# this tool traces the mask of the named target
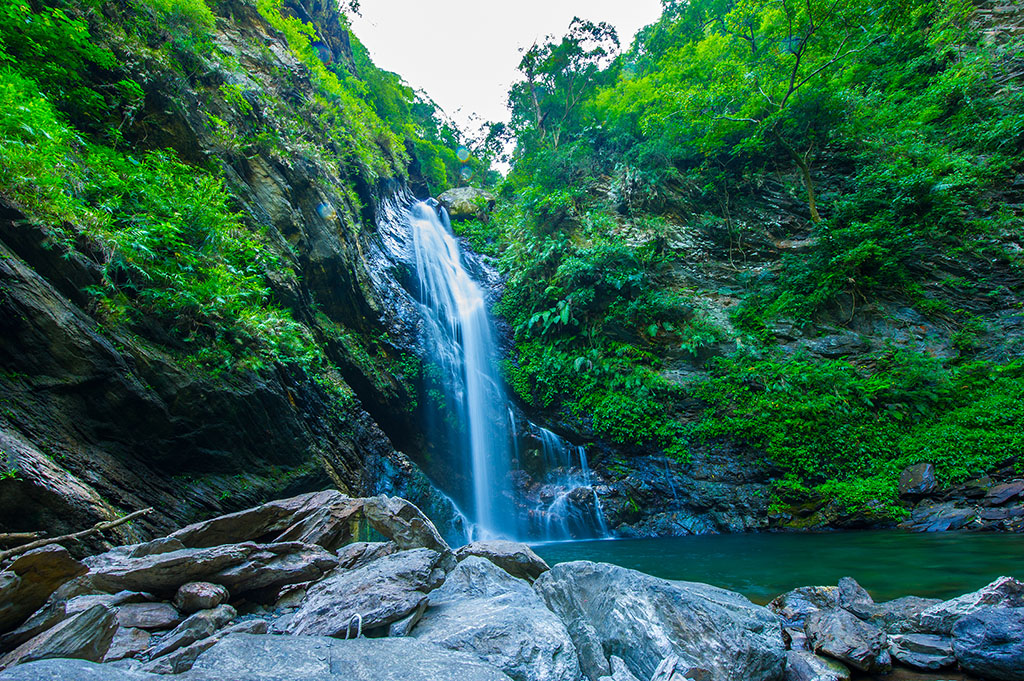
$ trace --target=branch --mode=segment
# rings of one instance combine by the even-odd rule
[[[31,541],[45,536],[45,532],[27,532],[23,533],[0,533],[0,545]]]
[[[97,523],[92,528],[74,533],[46,539],[41,539],[0,553],[0,563],[12,557],[17,556],[36,548],[62,542],[75,540],[119,526],[144,515],[151,513],[154,509],[150,507],[132,513],[119,519]]]

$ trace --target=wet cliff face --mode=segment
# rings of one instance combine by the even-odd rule
[[[375,223],[377,201],[408,182],[400,153],[392,159],[393,177],[382,177],[338,160],[337,130],[324,130],[324,119],[310,113],[319,95],[306,68],[251,2],[233,0],[216,4],[215,48],[186,72],[157,58],[153,46],[134,43],[117,32],[118,8],[103,6],[110,26],[92,17],[94,33],[116,54],[121,76],[143,84],[144,106],[123,128],[124,139],[137,150],[170,148],[191,165],[221,169],[243,223],[284,266],[265,272],[276,302],[288,310],[325,354],[325,368],[315,376],[298,365],[277,363],[254,369],[209,370],[190,361],[179,339],[156,319],[113,325],[90,290],[101,280],[100,261],[87,247],[68,249],[51,244],[52,224],[29,220],[17,203],[4,199],[0,208],[0,455],[5,473],[0,481],[0,531],[73,531],[123,512],[153,505],[157,512],[138,524],[116,530],[110,540],[142,539],[205,515],[236,509],[269,498],[333,485],[352,494],[404,493],[440,514],[451,511],[403,451],[417,454],[422,448],[416,405],[416,322],[395,303],[403,266],[385,257]],[[329,3],[305,7],[283,7],[315,24],[334,60],[350,60],[348,37]]]

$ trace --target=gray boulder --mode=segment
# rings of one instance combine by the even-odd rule
[[[456,550],[456,559],[461,561],[470,556],[477,556],[487,559],[511,575],[532,582],[542,574],[550,569],[547,563],[541,558],[527,545],[522,543],[509,541],[481,541],[468,544]]]
[[[215,607],[226,601],[229,596],[229,592],[224,586],[207,582],[189,582],[180,587],[174,597],[173,602],[174,606],[182,612],[188,614]]]
[[[429,607],[411,634],[416,638],[449,649],[469,652],[504,672],[515,681],[559,681],[563,679],[578,679],[581,673],[573,642],[561,620],[551,612],[525,581],[515,578],[485,558],[469,555],[450,573],[442,586],[430,594]]]
[[[439,567],[443,555],[431,549],[419,548],[386,556],[354,570],[339,569],[309,587],[301,604],[294,613],[275,625],[274,631],[299,635],[345,636],[350,629],[353,636],[356,632],[356,615],[361,616],[364,631],[391,624],[406,617],[427,600],[427,593],[442,583],[445,573]]]
[[[53,658],[73,658],[98,662],[103,659],[111,643],[117,627],[113,611],[105,605],[96,605],[88,610],[65,620],[31,639],[0,659],[0,669],[31,661]]]
[[[73,578],[86,572],[86,566],[76,560],[62,546],[50,545],[30,551],[16,558],[8,568],[0,573],[0,633],[5,633],[15,628],[42,606],[56,589]]]
[[[844,609],[814,612],[807,619],[805,628],[812,650],[816,653],[823,653],[863,671],[877,672],[887,670],[891,665],[891,658],[887,649],[886,634],[876,627],[860,620]]]
[[[180,624],[183,618],[176,608],[168,603],[159,602],[157,603],[134,603],[122,605],[117,608],[116,615],[118,625],[122,627],[138,628],[148,630],[158,630],[169,629]]]
[[[381,495],[363,499],[363,510],[365,518],[374,529],[392,540],[403,550],[426,548],[436,551],[446,557],[452,553],[450,546],[445,541],[431,521],[413,503],[401,498]]]
[[[710,670],[712,681],[762,681],[781,678],[784,672],[785,654],[779,622],[771,612],[753,604],[741,595],[706,585],[684,582],[671,582],[609,564],[576,561],[557,565],[536,580],[534,587],[551,609],[561,618],[575,644],[583,673],[593,681],[611,673],[607,655],[621,656],[634,676],[650,679],[663,659],[675,654],[686,666]]]
[[[934,493],[938,488],[934,465],[930,463],[919,463],[907,467],[901,472],[899,480],[899,496],[907,499],[919,499]]]
[[[273,544],[242,543],[195,549],[182,549],[136,557],[132,557],[133,546],[121,547],[85,560],[91,571],[85,578],[94,591],[134,590],[172,593],[185,583],[196,581],[209,581],[223,585],[230,590],[250,590],[306,581],[320,576],[337,565],[338,559],[321,547],[294,542]]]
[[[190,548],[206,548],[226,544],[249,542],[266,543],[299,542],[318,545],[331,552],[350,541],[353,521],[361,511],[362,500],[348,497],[335,490],[327,490],[269,502],[256,507],[193,524],[174,532],[170,537]]]
[[[993,607],[969,615],[958,621],[953,629],[953,648],[956,659],[962,668],[985,679],[997,679],[1001,681],[1024,681],[1024,607],[1005,608]]]
[[[902,664],[919,669],[935,670],[950,666],[956,663],[953,651],[952,641],[949,637],[926,634],[898,634],[889,638],[889,649],[892,657]]]
[[[941,599],[935,599],[907,596],[881,603],[865,602],[850,604],[845,608],[858,617],[878,627],[889,634],[899,634],[917,631],[921,613],[925,610],[941,603]]]
[[[842,664],[834,660],[818,656],[811,652],[805,651],[789,650],[787,654],[785,681],[850,681],[850,671]]]
[[[466,220],[473,219],[486,220],[496,201],[496,197],[487,191],[470,187],[463,187],[448,190],[437,197],[440,204],[444,206],[452,220]]]
[[[350,569],[357,568],[384,556],[393,554],[400,550],[397,544],[392,541],[386,542],[357,542],[344,546],[336,552],[339,560],[339,567]]]
[[[0,673],[0,681],[168,681],[165,677],[116,667],[106,664],[101,664],[75,659],[49,659],[20,665]]]
[[[954,626],[960,619],[990,607],[1024,607],[1024,584],[1016,579],[1003,576],[979,590],[937,604],[923,610],[918,617],[915,629],[915,633],[933,633],[947,636],[951,634]]]
[[[191,681],[211,681],[223,679],[234,681],[509,681],[509,677],[467,653],[447,650],[410,638],[391,638],[342,640],[324,637],[232,634],[226,637],[200,655],[187,677]]]
[[[824,586],[800,587],[779,596],[770,602],[766,607],[781,617],[785,627],[803,628],[807,618],[812,614],[824,610],[831,610],[840,607],[840,595],[838,587]]]
[[[180,674],[191,669],[200,654],[213,646],[222,638],[233,633],[256,634],[266,634],[268,630],[268,623],[263,620],[248,620],[227,627],[156,659],[143,666],[141,671],[163,674]]]
[[[185,620],[173,630],[159,640],[148,652],[148,656],[152,659],[160,657],[212,635],[218,630],[227,625],[238,614],[230,605],[221,605],[216,608],[195,613]]]

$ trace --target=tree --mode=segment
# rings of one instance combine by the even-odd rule
[[[535,44],[525,51],[518,67],[525,79],[513,85],[509,95],[509,107],[512,113],[511,125],[520,140],[533,139],[539,144],[549,143],[553,148],[557,148],[565,133],[574,123],[581,104],[609,74],[602,72],[613,60],[619,46],[617,34],[613,27],[604,22],[594,23],[575,17],[570,24],[568,33],[556,42],[549,36],[545,44]]]

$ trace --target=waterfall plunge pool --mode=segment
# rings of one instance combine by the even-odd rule
[[[946,532],[942,533],[912,533],[897,531],[850,531],[825,533],[772,533],[692,536],[672,538],[598,540],[536,544],[533,549],[550,564],[576,560],[607,562],[667,579],[702,582],[740,592],[758,604],[765,604],[779,594],[800,586],[835,585],[842,576],[852,576],[879,602],[908,595],[948,599],[979,588],[1002,575],[1024,578],[1024,535]]]

